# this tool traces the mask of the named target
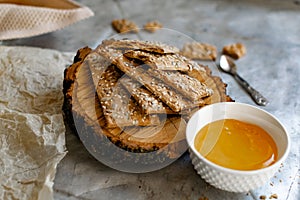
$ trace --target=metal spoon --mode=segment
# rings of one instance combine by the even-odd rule
[[[232,75],[235,79],[250,95],[255,102],[259,105],[260,105],[264,106],[268,104],[268,100],[264,97],[257,91],[252,87],[250,86],[248,82],[238,75],[237,70],[236,64],[234,63],[233,59],[225,55],[221,55],[219,65],[220,68],[225,72]]]

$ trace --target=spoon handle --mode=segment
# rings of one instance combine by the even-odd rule
[[[268,104],[268,100],[259,93],[259,92],[249,85],[249,83],[240,76],[237,74],[234,75],[234,76],[238,83],[250,94],[252,98],[258,105],[265,106]]]

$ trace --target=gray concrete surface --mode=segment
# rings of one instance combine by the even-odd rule
[[[201,197],[206,197],[211,200],[226,199],[248,200],[259,199],[260,195],[265,195],[278,194],[278,199],[289,200],[300,199],[299,189],[300,185],[299,175],[300,152],[299,148],[300,136],[300,22],[300,2],[296,0],[192,0],[186,1],[180,0],[166,1],[152,0],[118,0],[112,1],[98,0],[80,1],[79,2],[91,8],[95,13],[94,17],[80,22],[55,32],[35,37],[9,41],[5,41],[5,45],[22,45],[56,49],[62,51],[74,52],[79,48],[85,46],[94,47],[103,40],[116,34],[110,24],[113,19],[124,17],[134,21],[140,27],[150,20],[158,20],[163,24],[165,29],[152,34],[141,31],[136,35],[125,35],[120,37],[134,37],[142,39],[153,39],[173,44],[179,47],[186,41],[192,40],[206,42],[216,45],[220,50],[223,45],[235,42],[243,42],[247,48],[247,55],[237,62],[240,74],[251,83],[253,87],[260,91],[270,100],[270,104],[263,108],[276,116],[286,127],[292,139],[291,151],[287,160],[273,178],[264,186],[248,193],[231,193],[219,190],[210,186],[195,173],[187,153],[170,166],[158,171],[142,174],[129,174],[113,170],[96,161],[84,148],[78,139],[71,134],[67,133],[67,142],[68,154],[59,165],[54,187],[56,200],[103,199],[192,199],[197,200]],[[231,77],[218,71],[213,63],[207,63],[216,75],[221,76],[224,82],[228,83],[228,94],[237,101],[255,105],[249,97]]]

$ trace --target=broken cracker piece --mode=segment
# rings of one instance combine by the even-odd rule
[[[259,199],[264,200],[267,198],[266,195],[261,195],[259,198]]]
[[[239,59],[240,58],[246,54],[246,47],[241,43],[236,43],[234,44],[230,44],[223,47],[222,53],[231,57],[235,59]]]
[[[183,47],[180,53],[184,56],[191,59],[200,60],[216,60],[217,54],[217,48],[213,45],[205,43],[195,42],[191,42],[193,43],[186,43]]]
[[[129,20],[125,19],[117,19],[112,21],[112,27],[119,33],[130,33],[128,32],[137,33],[138,31],[138,26],[133,22]]]
[[[277,194],[273,194],[268,198],[271,199],[278,199],[278,195]]]
[[[152,33],[162,28],[162,24],[157,21],[151,21],[149,22],[144,25],[144,29],[147,31]]]

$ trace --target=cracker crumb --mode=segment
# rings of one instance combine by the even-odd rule
[[[216,46],[206,43],[194,42],[190,42],[192,43],[186,43],[183,47],[181,51],[181,54],[186,57],[191,59],[200,60],[216,60],[217,54],[217,50]]]
[[[222,53],[231,57],[235,59],[239,59],[240,58],[246,54],[246,47],[241,43],[233,43],[235,44],[230,44],[223,47]]]
[[[115,19],[117,20],[113,20],[112,23],[111,22],[113,28],[119,33],[130,33],[128,32],[136,33],[138,32],[138,28],[136,24],[133,22],[129,20],[125,19]]]
[[[162,28],[162,24],[157,21],[151,21],[149,22],[144,25],[144,29],[149,32],[153,33],[158,30]]]
[[[262,195],[258,198],[264,200],[267,198],[266,195]]]
[[[278,199],[278,195],[277,194],[273,194],[268,198],[271,199]]]

